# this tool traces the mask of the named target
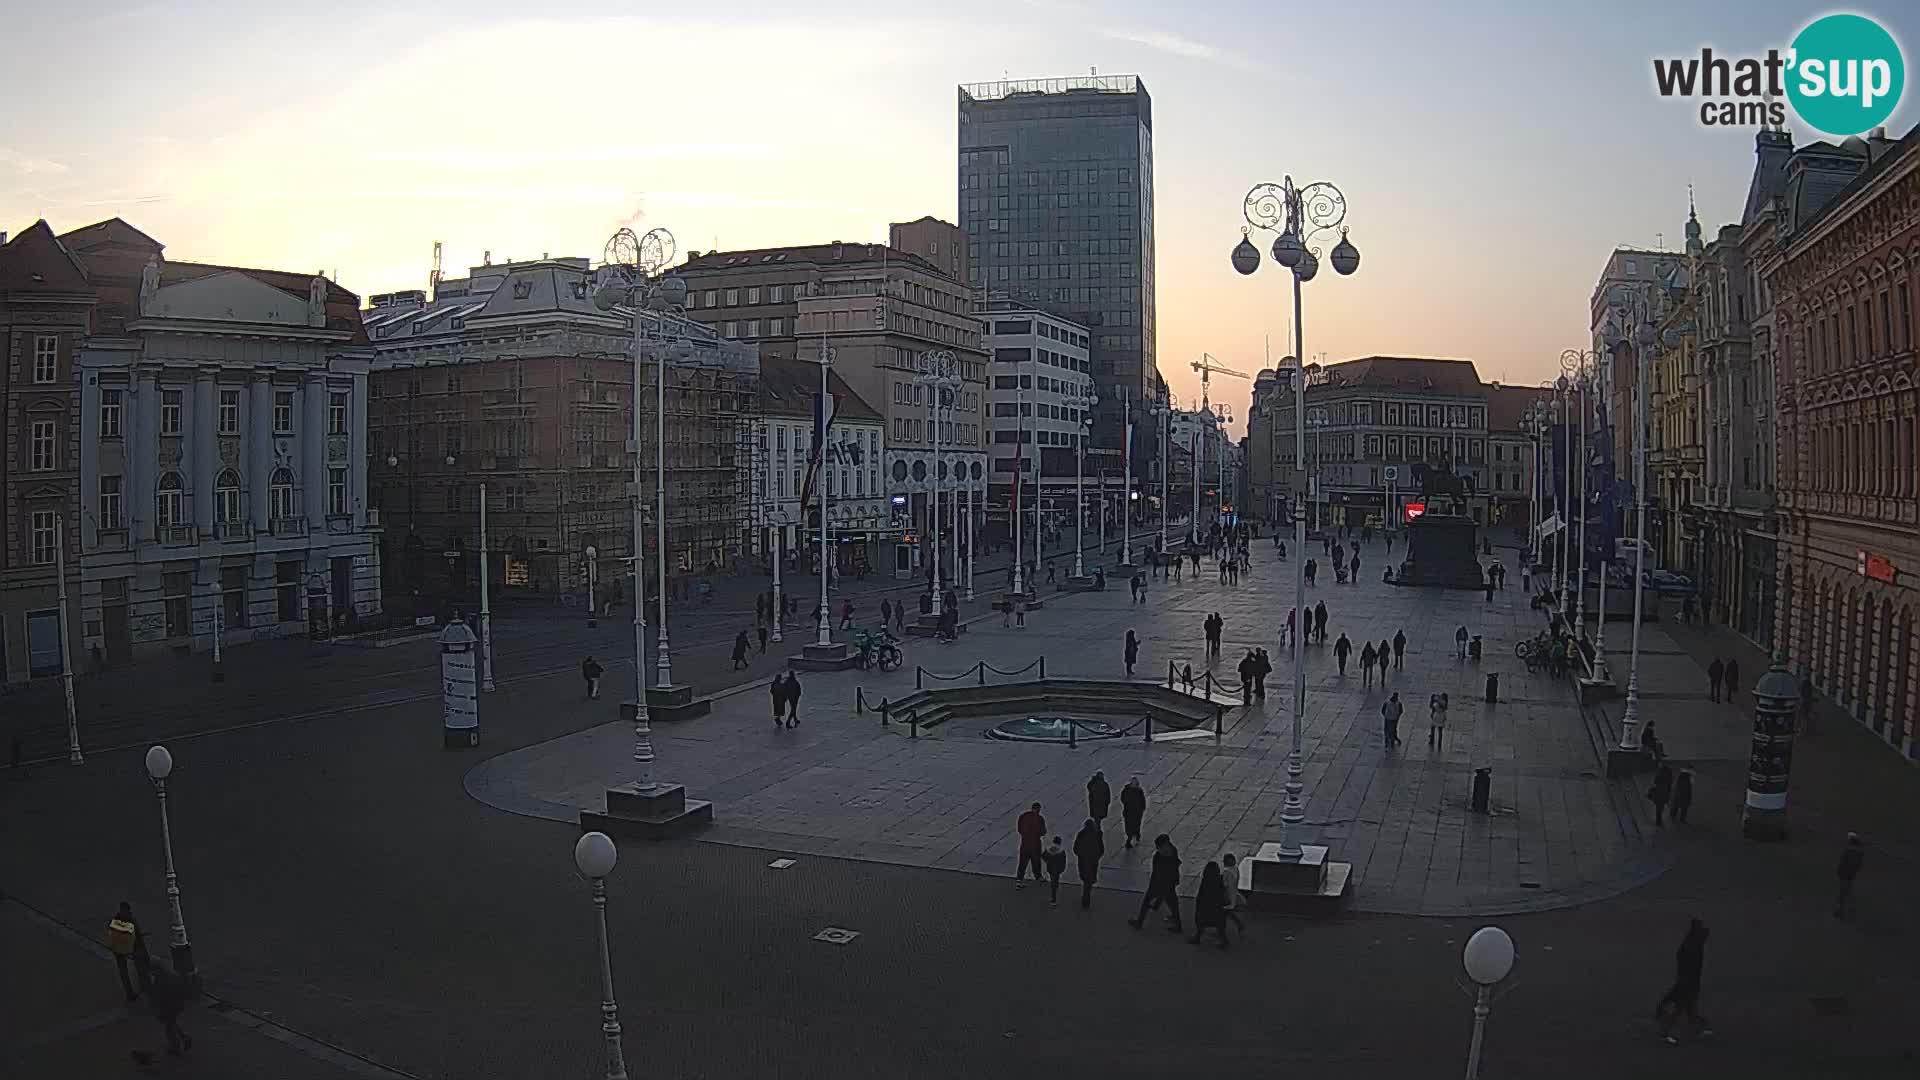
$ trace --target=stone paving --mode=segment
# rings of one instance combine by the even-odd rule
[[[1014,819],[1032,800],[1043,802],[1051,830],[1069,838],[1085,816],[1084,781],[1098,768],[1117,789],[1139,775],[1150,798],[1145,833],[1169,832],[1192,860],[1277,839],[1291,720],[1292,654],[1276,640],[1292,598],[1293,566],[1263,541],[1254,543],[1254,570],[1235,586],[1220,585],[1211,562],[1181,583],[1153,581],[1146,604],[1130,604],[1127,590],[1050,597],[1024,630],[1003,628],[997,615],[977,619],[958,645],[913,644],[905,671],[805,675],[801,728],[774,729],[764,680],[718,700],[711,716],[684,726],[654,728],[660,775],[718,806],[707,841],[991,874],[1012,872]],[[1365,688],[1356,663],[1341,677],[1328,647],[1308,647],[1305,725],[1308,835],[1355,865],[1354,905],[1362,910],[1428,914],[1489,913],[1567,906],[1618,893],[1664,868],[1632,784],[1605,782],[1595,739],[1565,683],[1525,672],[1512,647],[1542,623],[1516,587],[1497,593],[1491,606],[1477,593],[1396,589],[1377,577],[1386,556],[1378,542],[1365,548],[1360,583],[1334,586],[1324,576],[1307,597],[1330,607],[1328,637],[1378,641],[1404,629],[1409,639],[1405,668]],[[1065,748],[998,742],[982,737],[989,720],[955,721],[914,738],[853,709],[856,686],[870,702],[913,689],[915,665],[954,674],[980,661],[1011,671],[1044,654],[1049,675],[1121,678],[1121,638],[1132,627],[1143,642],[1136,678],[1163,679],[1169,662],[1204,668],[1201,621],[1216,610],[1225,621],[1223,654],[1213,670],[1230,681],[1246,648],[1267,646],[1275,665],[1266,702],[1229,711],[1224,737],[1145,745],[1134,738]],[[484,803],[516,813],[564,821],[602,803],[605,786],[625,780],[632,730],[615,722],[495,757],[468,773],[466,790]],[[1103,885],[1128,889],[1143,884],[1147,852],[1121,850],[1116,806]],[[1395,690],[1406,706],[1401,749],[1382,748],[1380,705]],[[1436,692],[1448,692],[1452,705],[1442,746],[1426,745],[1426,702]],[[1482,818],[1467,811],[1472,770],[1492,767],[1494,814]],[[1482,662],[1456,659],[1452,631],[1463,623],[1485,640]],[[1483,702],[1483,681],[1489,671],[1502,675],[1499,704]]]

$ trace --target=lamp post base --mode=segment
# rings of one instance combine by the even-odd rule
[[[181,945],[170,945],[170,961],[175,973],[189,980],[190,985],[197,993],[198,979],[191,943]]]
[[[1279,842],[1263,843],[1255,854],[1241,862],[1239,887],[1252,908],[1301,914],[1332,915],[1343,906],[1351,891],[1352,864],[1329,860],[1329,849],[1322,845],[1303,845],[1298,856],[1282,855]]]
[[[709,714],[711,707],[710,699],[695,698],[690,684],[673,685],[648,687],[646,693],[647,704],[651,720],[668,722],[694,719]],[[632,722],[629,703],[622,703],[622,720]]]
[[[817,671],[836,671],[850,669],[857,664],[858,656],[850,651],[849,646],[844,642],[836,642],[825,645],[809,644],[803,647],[802,655],[787,659],[788,666],[796,670]]]
[[[479,730],[476,726],[469,728],[443,728],[443,749],[463,749],[474,748],[479,745]]]
[[[606,812],[580,811],[579,820],[582,831],[602,831],[612,836],[662,840],[712,824],[713,804],[708,801],[688,799],[681,784],[657,784],[645,788],[632,784],[606,789]]]

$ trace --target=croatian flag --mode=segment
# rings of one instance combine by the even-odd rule
[[[832,420],[836,411],[837,396],[815,392],[814,399],[812,443],[809,451],[808,466],[800,502],[800,513],[803,518],[807,515],[818,480]]]

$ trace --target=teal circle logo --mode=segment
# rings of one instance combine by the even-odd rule
[[[1856,14],[1833,14],[1819,18],[1802,29],[1792,43],[1787,94],[1797,114],[1808,124],[1823,133],[1843,137],[1864,133],[1884,123],[1899,102],[1904,86],[1904,61],[1898,44],[1887,30],[1873,20]]]

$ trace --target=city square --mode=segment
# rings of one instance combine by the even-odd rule
[[[1920,146],[1901,51],[1920,17],[1704,3],[1629,14],[1537,5],[1480,12],[1394,0],[1341,12],[1338,49],[1244,44],[1274,17],[1221,0],[1180,8],[987,0],[967,10],[825,3],[678,12],[435,10],[405,3],[310,13],[110,5],[23,11],[0,99],[17,123],[0,141],[0,824],[0,1078],[1178,1077],[1312,1069],[1344,1077],[1913,1077],[1920,982],[1920,442]]]

